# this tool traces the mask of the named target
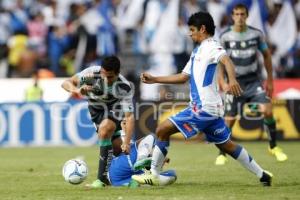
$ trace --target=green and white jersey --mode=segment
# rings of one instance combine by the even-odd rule
[[[118,79],[110,86],[105,82],[103,78],[101,78],[100,72],[101,66],[91,66],[76,74],[80,81],[80,86],[84,85],[84,84],[93,86],[93,90],[87,94],[87,98],[89,103],[89,106],[95,108],[95,109],[110,108],[115,105],[124,112],[133,112],[133,103],[132,99],[134,90],[133,91],[133,86],[123,75],[119,74]]]
[[[246,31],[242,32],[235,32],[231,26],[225,31],[221,34],[220,39],[221,44],[225,49],[235,65],[236,76],[239,80],[244,79],[242,80],[257,79],[259,74],[260,70],[258,57],[259,51],[261,52],[265,51],[268,47],[264,38],[263,33],[259,30],[248,25]]]

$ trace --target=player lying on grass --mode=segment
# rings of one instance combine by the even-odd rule
[[[112,161],[108,170],[108,179],[112,187],[113,186],[128,186],[132,188],[139,186],[137,182],[131,179],[132,175],[141,174],[148,170],[146,168],[150,169],[151,161],[151,157],[154,145],[156,140],[154,135],[151,134],[146,136],[131,144],[131,149],[130,154],[122,153],[118,156],[114,157]],[[160,185],[167,185],[171,184],[175,182],[177,177],[175,171],[171,170],[160,172]],[[85,185],[89,188],[93,188],[89,184]],[[167,162],[170,160],[166,157],[165,162]],[[121,123],[123,129],[125,122]]]
[[[108,174],[109,180],[112,186],[128,186],[133,188],[139,185],[136,181],[132,180],[132,175],[141,174],[147,172],[146,168],[150,169],[151,161],[151,157],[153,149],[155,142],[155,135],[149,135],[131,144],[131,151],[128,155],[124,153],[117,157],[113,158],[112,162],[109,168]],[[176,174],[174,170],[166,170],[168,171],[161,172],[159,176],[160,176],[160,185],[168,185],[174,183],[176,180]],[[165,162],[169,161],[168,157]],[[148,183],[151,184],[151,182]]]

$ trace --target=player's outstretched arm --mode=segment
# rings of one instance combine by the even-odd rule
[[[86,95],[87,92],[92,90],[92,86],[86,85],[82,85],[79,89],[78,86],[80,81],[78,77],[75,75],[70,78],[66,80],[62,83],[62,88],[71,93],[82,95]]]
[[[182,73],[166,76],[153,76],[150,74],[146,73],[142,73],[140,77],[142,82],[150,84],[156,83],[171,84],[176,84],[185,83],[188,79],[189,81],[189,75],[185,74],[186,73]]]
[[[225,69],[227,73],[229,83],[229,92],[236,96],[240,96],[242,94],[242,90],[239,84],[236,79],[236,76],[233,63],[230,58],[226,55],[225,55],[221,57],[220,61],[223,66],[224,64]]]

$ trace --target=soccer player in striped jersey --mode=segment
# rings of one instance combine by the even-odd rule
[[[228,127],[232,128],[234,124],[239,111],[243,111],[243,108],[247,108],[244,112],[248,110],[248,113],[255,116],[261,114],[264,116],[264,127],[269,137],[269,152],[280,162],[286,161],[288,157],[276,143],[276,122],[273,116],[272,109],[271,99],[273,91],[273,76],[271,54],[261,31],[246,24],[246,20],[248,16],[248,10],[246,6],[242,4],[236,4],[232,11],[232,17],[234,24],[221,34],[220,39],[222,45],[226,50],[235,65],[235,70],[238,81],[244,91],[242,95],[238,97],[234,97],[230,94],[225,94],[225,110],[226,116],[225,121]],[[259,52],[263,55],[265,68],[267,72],[266,87],[266,92],[262,85],[261,69],[258,57]],[[226,154],[221,151],[215,162],[216,165],[223,165],[227,162]],[[223,75],[220,80],[221,87],[226,91],[228,87]],[[221,69],[219,73],[223,73]]]
[[[122,151],[128,154],[130,153],[130,141],[132,136],[134,125],[133,104],[132,100],[133,92],[133,87],[120,73],[120,60],[115,56],[107,56],[102,61],[101,66],[91,66],[80,72],[63,82],[62,87],[67,91],[79,95],[83,95],[87,97],[88,107],[92,120],[96,126],[99,139],[100,150],[98,172],[97,180],[87,186],[91,188],[101,188],[108,184],[109,184],[107,173],[113,154],[117,154]],[[119,135],[113,134],[121,130],[121,122],[125,116],[126,126],[124,129],[126,134],[123,143]]]
[[[208,141],[214,143],[221,150],[230,155],[246,168],[256,175],[264,186],[271,186],[272,174],[262,169],[243,147],[230,140],[230,132],[223,119],[223,109],[222,100],[218,90],[217,69],[219,65],[223,65],[228,75],[229,85],[229,90],[233,95],[240,96],[242,91],[235,77],[235,73],[233,63],[222,46],[212,38],[215,31],[215,27],[214,22],[210,14],[205,12],[199,12],[192,15],[189,19],[188,23],[191,37],[194,42],[198,43],[191,56],[182,73],[168,76],[155,76],[145,73],[141,74],[141,80],[146,83],[156,83],[173,84],[184,83],[189,80],[190,84],[190,105],[179,113],[169,118],[160,124],[156,130],[157,139],[152,156],[151,170],[151,174],[134,175],[132,178],[141,184],[149,184],[150,180],[153,185],[159,185],[159,174],[168,151],[170,136],[179,131],[183,134],[185,138],[189,138],[200,132],[204,133]]]

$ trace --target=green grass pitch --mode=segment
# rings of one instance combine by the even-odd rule
[[[299,154],[300,142],[281,142],[280,145],[290,157],[286,163],[279,163],[271,156],[267,152],[267,142],[255,142],[241,143],[251,154],[256,161],[275,175],[273,187],[267,188],[260,185],[257,178],[252,174],[240,166],[237,162],[230,158],[226,166],[215,166],[214,161],[218,150],[211,144],[190,141],[182,142],[177,142],[173,141],[169,150],[169,155],[171,162],[166,167],[166,169],[175,169],[178,176],[177,182],[173,185],[166,187],[141,187],[136,189],[107,187],[100,190],[85,190],[84,183],[93,181],[96,177],[98,150],[97,146],[84,148],[75,147],[45,148],[4,148],[0,149],[0,200],[7,200],[81,200],[101,199],[108,200],[162,200],[166,199],[175,200],[226,200],[224,199],[237,200],[259,199],[268,200],[285,200],[300,199],[300,158]],[[61,174],[62,165],[67,160],[77,156],[84,156],[89,168],[89,175],[87,180],[81,185],[72,185],[65,182]]]

